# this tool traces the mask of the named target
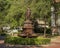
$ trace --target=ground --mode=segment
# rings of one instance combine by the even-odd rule
[[[45,47],[48,48],[60,48],[60,36],[57,36],[51,39],[51,44]]]
[[[13,45],[5,44],[4,41],[4,37],[0,36],[0,48],[60,48],[60,36],[56,37],[51,39],[51,44],[47,45],[37,46],[39,45],[31,45],[33,46],[27,45],[29,46],[25,45]]]

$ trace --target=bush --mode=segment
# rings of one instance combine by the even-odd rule
[[[5,39],[5,43],[14,44],[27,45],[37,45],[46,44],[50,43],[50,38],[43,38],[39,37],[35,38],[28,38],[16,37],[8,37]]]

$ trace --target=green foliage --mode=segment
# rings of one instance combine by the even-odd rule
[[[60,15],[60,3],[56,3],[55,5],[56,9],[56,13],[59,17]]]
[[[25,19],[26,14],[25,16],[25,14],[27,7],[30,7],[31,9],[31,13],[32,11],[31,16],[34,20],[34,18],[38,18],[42,17],[43,19],[44,16],[48,17],[49,20],[50,16],[50,10],[51,4],[51,0],[0,0],[0,19],[1,17],[0,22],[1,20],[0,24],[9,24],[11,27],[18,26],[20,25],[21,27]],[[14,25],[14,23],[15,23],[15,24]]]
[[[0,0],[0,26],[5,23],[5,20],[4,19],[7,14],[7,9],[8,11],[9,6],[8,2],[5,0]]]
[[[48,38],[36,37],[38,38],[27,38],[15,37],[9,37],[5,39],[5,43],[14,44],[27,45],[37,45],[46,44],[50,43],[50,39]]]

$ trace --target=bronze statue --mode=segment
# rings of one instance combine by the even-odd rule
[[[31,11],[29,7],[28,6],[26,13],[26,19],[25,22],[24,20],[23,31],[19,36],[26,38],[27,37],[28,38],[29,36],[29,38],[33,37],[37,37],[37,33],[36,35],[33,30],[34,28],[34,27],[31,20]]]
[[[31,11],[29,7],[28,6],[26,13],[26,19],[30,19]]]

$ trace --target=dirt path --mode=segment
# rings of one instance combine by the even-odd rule
[[[60,44],[56,44],[54,45],[47,46],[44,48],[60,48]]]
[[[51,39],[51,44],[45,47],[46,48],[60,48],[60,36],[58,36],[56,37]]]

